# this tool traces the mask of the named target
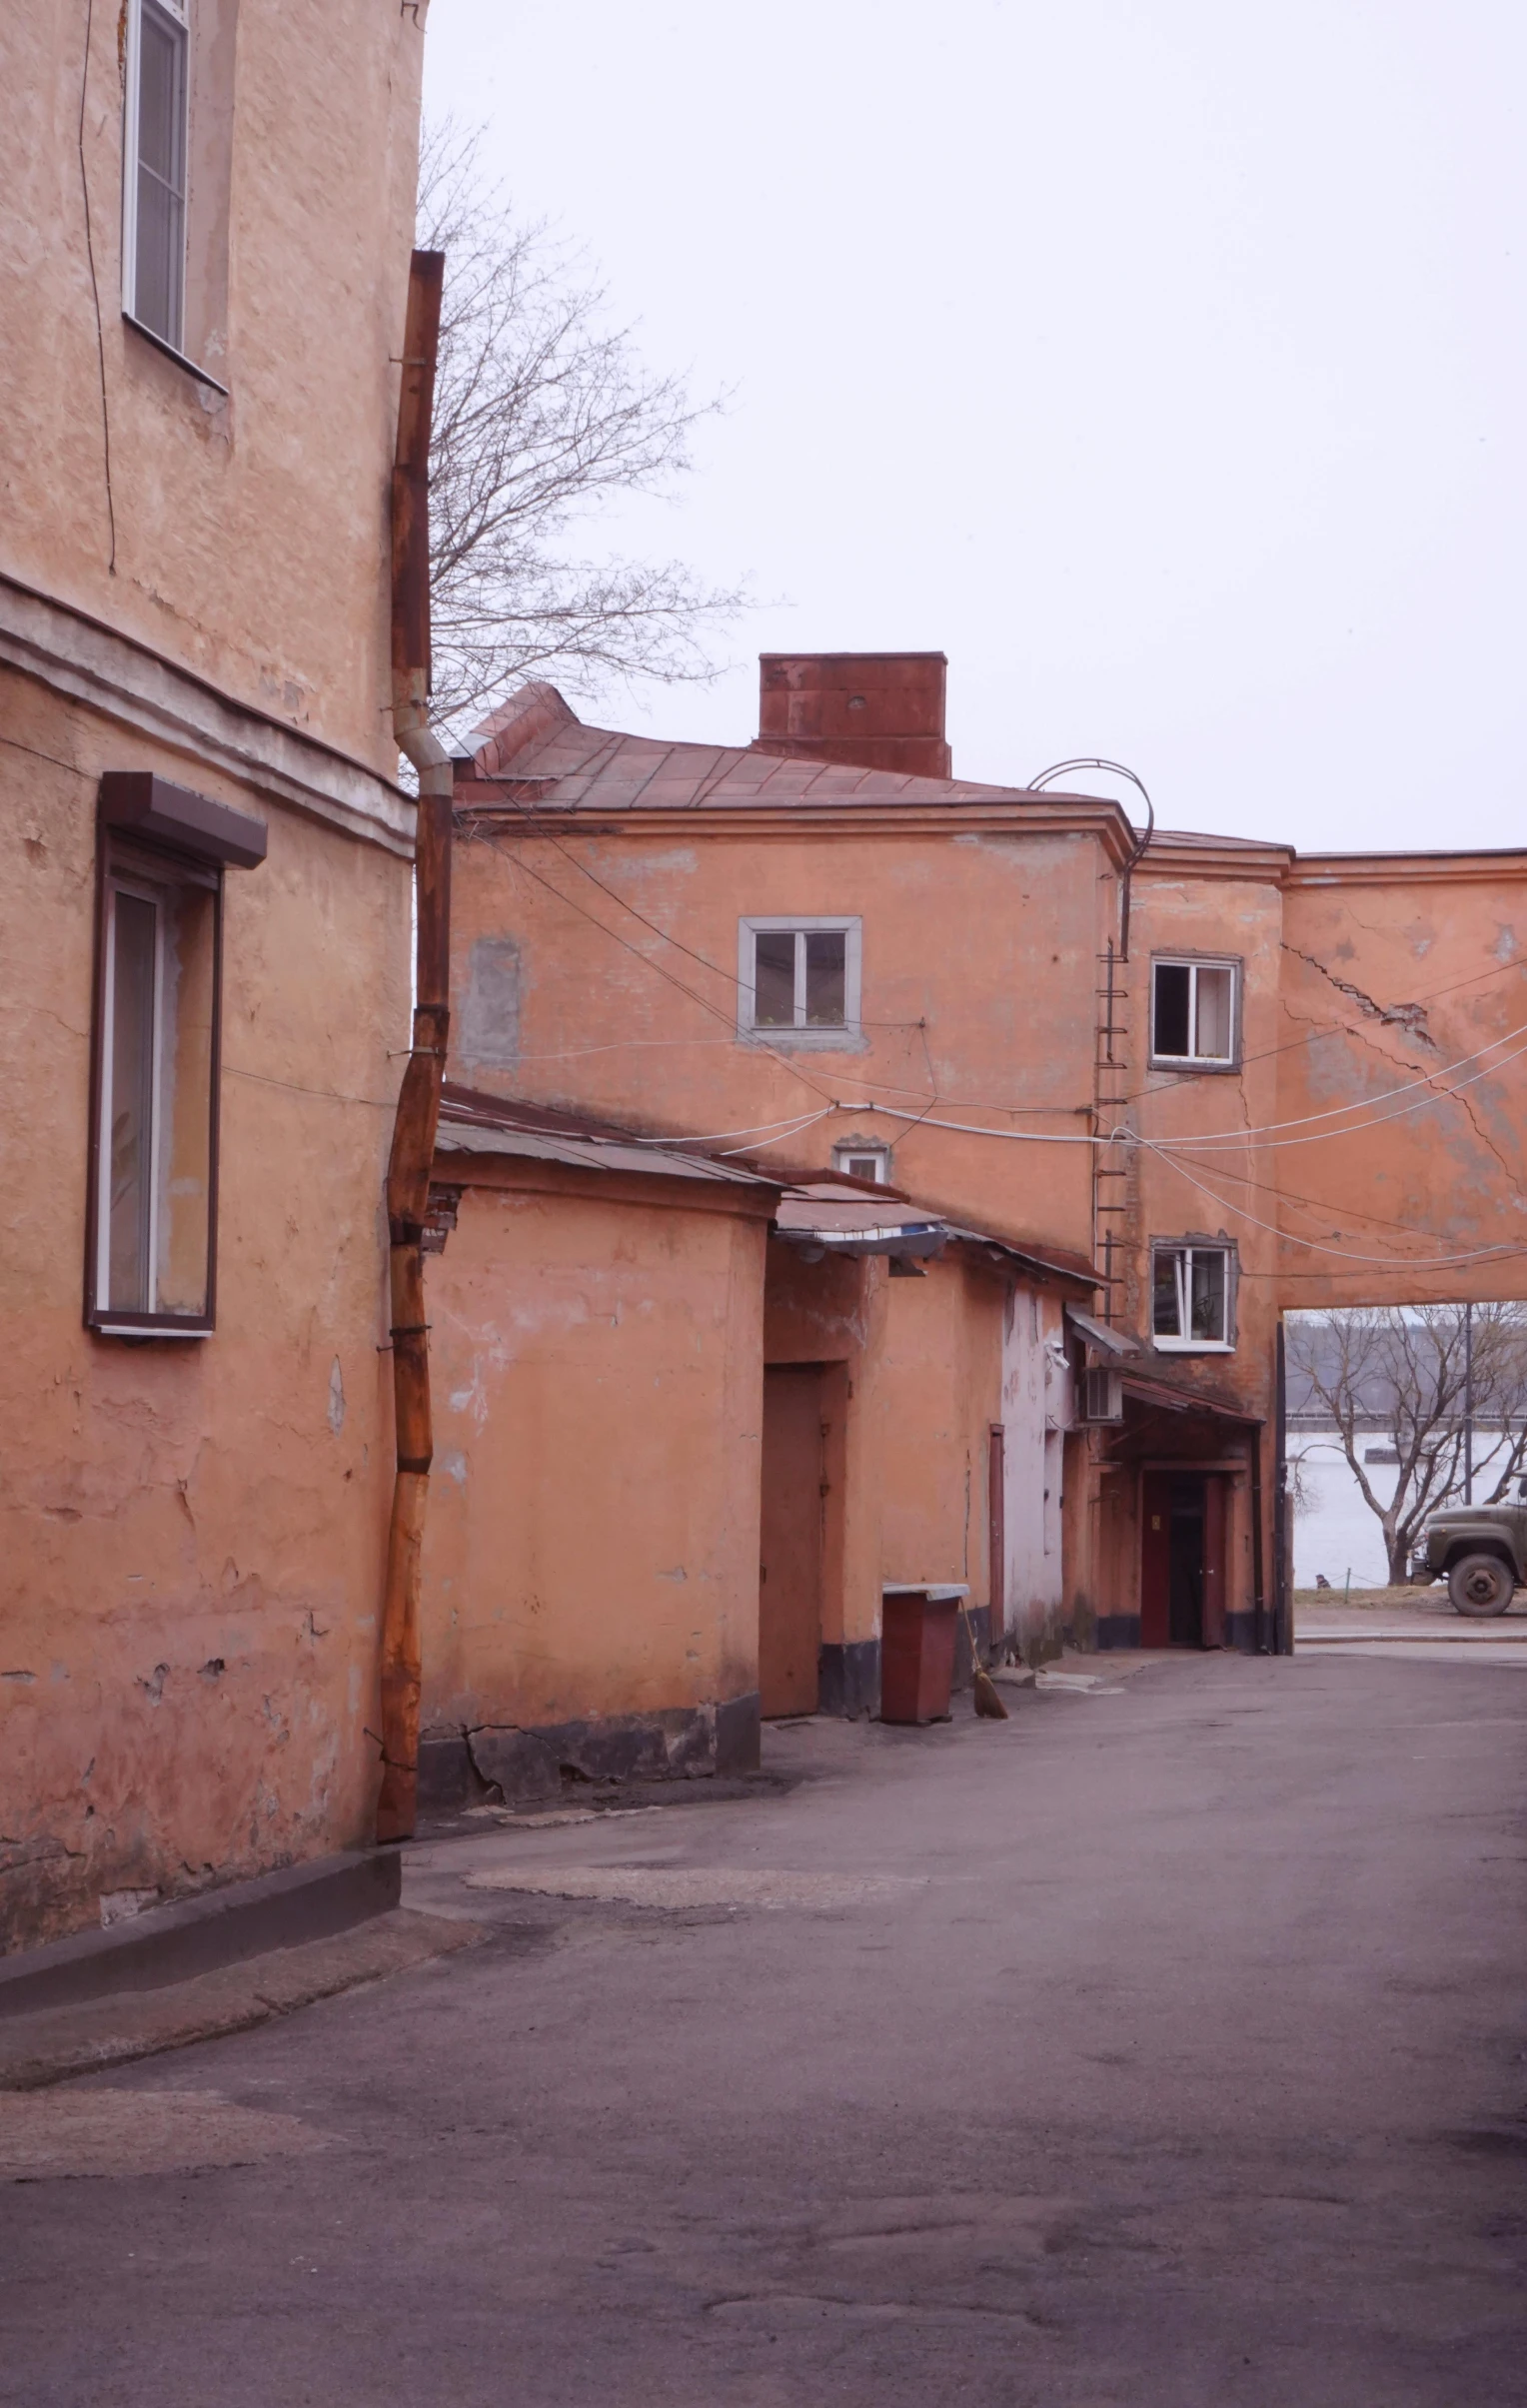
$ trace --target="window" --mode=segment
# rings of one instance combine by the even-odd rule
[[[1224,1246],[1168,1244],[1152,1248],[1152,1330],[1156,1348],[1165,1351],[1231,1351],[1230,1316],[1231,1250]]]
[[[145,773],[113,773],[102,779],[91,1161],[86,1290],[86,1324],[104,1334],[194,1336],[212,1329],[214,1308],[223,865],[254,866],[265,854],[265,828],[258,820]]]
[[[862,1143],[850,1140],[834,1145],[832,1151],[833,1164],[838,1171],[850,1177],[876,1184],[887,1184],[890,1176],[889,1148],[873,1142]]]
[[[1151,1053],[1153,1061],[1230,1066],[1236,1058],[1235,1018],[1237,966],[1228,962],[1158,959],[1152,963],[1151,1020]]]
[[[840,1044],[858,1037],[861,922],[855,918],[746,918],[740,926],[740,1033],[773,1034],[795,1044]]]
[[[130,0],[126,12],[127,37],[124,152],[123,309],[131,319],[178,352],[183,351],[189,94],[189,31],[185,0]]]

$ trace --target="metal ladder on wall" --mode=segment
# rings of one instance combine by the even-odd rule
[[[1112,1325],[1123,1303],[1132,1253],[1127,1225],[1133,1206],[1131,1151],[1117,1143],[1093,1147],[1093,1254],[1103,1273],[1105,1285],[1104,1320]],[[1119,971],[1126,969],[1110,936],[1105,952],[1096,957],[1103,979],[1096,991],[1099,1004],[1094,1071],[1093,1135],[1107,1137],[1128,1107],[1128,988],[1120,983]]]

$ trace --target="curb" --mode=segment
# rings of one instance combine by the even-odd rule
[[[88,2003],[124,1993],[159,1989],[268,1952],[334,1936],[397,1907],[401,1899],[402,1852],[392,1849],[339,1853],[159,1907],[109,1929],[83,1932],[0,1960],[0,2018]]]
[[[243,2031],[328,1998],[414,1969],[479,1943],[486,1934],[481,1923],[397,1909],[344,1931],[212,1970],[160,1988],[17,2014],[0,2023],[0,2095],[38,2088]]]

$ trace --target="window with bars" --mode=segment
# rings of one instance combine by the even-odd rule
[[[739,1033],[777,1036],[793,1043],[840,1043],[858,1035],[861,923],[857,918],[782,917],[747,917],[740,926]]]
[[[176,351],[184,351],[187,164],[189,143],[190,29],[185,0],[129,0],[126,9],[123,230],[123,309],[133,321]]]
[[[1155,958],[1151,974],[1151,1056],[1156,1063],[1230,1067],[1236,1060],[1237,965],[1230,962],[1183,958]]]
[[[1232,1347],[1232,1250],[1227,1246],[1159,1242],[1152,1247],[1152,1335],[1158,1351],[1230,1351]]]

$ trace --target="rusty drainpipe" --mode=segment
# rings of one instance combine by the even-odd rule
[[[392,494],[392,681],[395,739],[419,775],[416,847],[416,987],[411,1049],[400,1090],[387,1179],[396,1460],[381,1632],[382,1781],[375,1825],[379,1843],[408,1838],[415,1829],[421,1682],[421,1564],[433,1448],[423,1242],[449,1031],[451,862],[453,773],[450,755],[429,724],[430,630],[428,467],[445,255],[417,250],[412,255]]]

